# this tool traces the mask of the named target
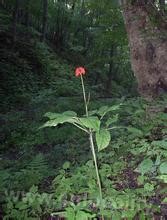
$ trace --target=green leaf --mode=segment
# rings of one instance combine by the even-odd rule
[[[167,203],[167,197],[165,198],[164,198],[162,202],[165,203]]]
[[[143,210],[139,215],[139,219],[142,220],[146,220],[145,212]]]
[[[88,112],[89,116],[91,116],[97,114],[97,110],[93,110]]]
[[[161,156],[159,155],[157,155],[157,157],[154,164],[156,165],[154,166],[159,166],[161,162]]]
[[[33,185],[30,189],[29,191],[32,193],[37,193],[38,191],[38,186]]]
[[[137,181],[139,185],[143,185],[146,177],[141,175],[137,177]]]
[[[95,117],[91,116],[93,117],[83,118],[79,118],[80,124],[81,126],[85,126],[86,128],[93,129],[95,131],[99,131],[100,127],[100,119],[99,121],[98,117]]]
[[[115,105],[114,105],[110,107],[109,106],[109,111],[114,111],[119,110],[122,105],[122,103],[119,104]]]
[[[16,208],[20,209],[18,210],[23,210],[28,208],[28,205],[23,203],[23,201],[22,203],[21,201],[17,203]]]
[[[86,220],[91,219],[96,216],[94,215],[93,215],[87,212],[80,210],[78,211],[77,211],[76,215],[76,219],[82,220]]]
[[[69,168],[70,166],[70,162],[66,161],[63,165],[63,169],[65,169],[65,170]]]
[[[47,117],[52,120],[60,117],[63,115],[70,116],[71,117],[75,117],[78,115],[73,111],[66,111],[62,113],[56,113],[48,112],[43,116]]]
[[[139,165],[137,169],[137,171],[141,173],[143,176],[144,174],[149,172],[153,166],[153,163],[151,159],[146,159],[142,161]]]
[[[152,192],[154,189],[154,185],[150,184],[151,183],[146,183],[144,186],[144,190],[148,192]]]
[[[75,212],[73,208],[69,207],[67,208],[66,209],[65,217],[69,220],[75,220],[76,219],[75,216]]]
[[[121,104],[117,105],[114,105],[110,107],[108,106],[103,106],[98,110],[97,114],[98,114],[102,117],[109,112],[118,110],[120,108]]]
[[[134,218],[136,214],[136,210],[123,210],[122,213],[122,218],[133,219]]]
[[[72,117],[77,117],[77,113],[73,111],[66,111],[62,113],[64,114],[63,115],[71,116]]]
[[[116,211],[114,211],[114,213],[112,215],[112,219],[117,220],[121,220],[122,219],[121,216],[120,212]]]
[[[98,132],[96,132],[96,142],[98,147],[98,151],[100,151],[104,149],[109,145],[111,138],[110,132],[108,130],[104,129],[100,129],[100,131]]]
[[[167,161],[166,161],[162,163],[159,168],[161,174],[167,174]]]
[[[118,121],[118,114],[114,115],[112,118],[108,118],[107,122],[106,123],[107,127],[111,124],[112,124]]]
[[[164,183],[167,183],[167,175],[161,175],[156,178],[162,180],[163,180]]]
[[[98,110],[97,114],[99,114],[101,116],[105,115],[108,111],[109,107],[107,106],[103,106]]]
[[[132,133],[136,136],[143,136],[143,132],[140,130],[136,128],[132,127],[127,127],[128,131]]]
[[[166,140],[163,140],[159,141],[154,141],[151,143],[152,145],[160,148],[167,149],[167,141]]]
[[[56,118],[52,120],[50,120],[47,122],[42,126],[39,128],[50,127],[55,127],[59,124],[62,124],[66,122],[70,123],[74,123],[76,120],[77,119],[70,115],[67,115],[63,113],[64,114],[61,114]]]
[[[52,120],[53,119],[54,119],[60,116],[60,113],[56,113],[48,112],[47,113],[46,112],[44,116],[47,117]]]

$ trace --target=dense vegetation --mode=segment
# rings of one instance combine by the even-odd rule
[[[130,59],[126,34],[120,9],[115,1],[66,1],[21,1],[8,0],[0,2],[0,96],[1,100],[0,121],[0,219],[18,220],[57,219],[81,220],[92,219],[110,219],[115,220],[128,219],[167,219],[167,97],[163,90],[158,98],[150,101],[144,99],[138,95],[136,82],[130,66]],[[85,109],[80,78],[75,76],[74,71],[77,66],[85,66],[86,73],[83,77],[85,86],[88,109],[85,116]],[[102,191],[102,198],[99,193],[97,173],[91,151],[88,134],[93,136]]]

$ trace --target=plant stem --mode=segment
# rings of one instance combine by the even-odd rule
[[[89,133],[89,131],[83,128],[75,123],[72,124],[77,127],[87,133]]]
[[[103,200],[102,194],[102,190],[100,177],[98,167],[96,155],[95,148],[93,140],[93,134],[91,129],[89,129],[89,135],[90,145],[93,157],[96,173],[98,186],[99,190],[100,200],[101,206],[102,204],[102,198]],[[85,107],[86,117],[89,117],[88,110],[89,99],[88,98],[88,102],[87,102],[85,89],[82,75],[81,74],[81,79],[83,94],[84,101]],[[102,208],[100,207],[101,212],[103,210],[103,206]],[[102,215],[102,220],[104,220],[103,213]]]
[[[94,162],[96,171],[97,180],[99,189],[100,199],[102,202],[102,191],[101,182],[100,178],[99,173],[97,162],[96,153],[95,154],[95,149],[94,145],[92,131],[89,135],[90,139],[91,148]]]
[[[81,81],[82,85],[83,95],[85,107],[86,116],[88,117],[88,109],[86,95],[85,88],[82,75],[81,76]]]

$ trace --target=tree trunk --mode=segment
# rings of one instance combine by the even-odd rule
[[[15,0],[15,5],[13,11],[13,45],[14,45],[16,41],[17,29],[18,16],[19,12],[19,0]]]
[[[167,91],[167,23],[164,16],[161,15],[154,4],[154,1],[149,0],[149,1],[142,0],[130,1],[126,0],[122,2],[124,19],[129,40],[129,44],[131,53],[131,60],[132,68],[136,77],[138,81],[138,85],[139,91],[143,96],[148,97],[154,97],[158,95],[160,91]]]
[[[48,11],[48,0],[43,0],[43,15],[42,28],[42,32],[41,41],[44,41],[46,37],[47,25]]]

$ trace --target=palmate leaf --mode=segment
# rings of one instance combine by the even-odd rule
[[[50,119],[49,121],[48,121],[42,126],[39,128],[50,127],[55,127],[59,124],[62,124],[66,122],[70,123],[74,123],[75,122],[77,118],[76,117],[77,114],[75,112],[71,111],[68,111],[64,112],[62,114],[58,113],[53,113],[49,112],[44,115]]]
[[[55,127],[59,124],[62,124],[66,122],[70,123],[74,123],[75,121],[75,119],[70,117],[70,116],[61,115],[60,117],[52,120],[50,120],[44,124],[41,128],[48,127]]]
[[[96,132],[96,142],[98,147],[98,151],[100,151],[104,149],[109,145],[111,138],[110,132],[108,130],[104,129],[100,129],[100,131],[98,132]]]
[[[93,117],[83,118],[78,118],[78,119],[77,123],[81,125],[83,128],[83,126],[90,129],[93,129],[93,131],[99,131],[100,127],[100,119],[99,121],[98,117],[92,116]]]
[[[98,110],[97,114],[101,116],[102,117],[109,112],[115,111],[120,109],[121,104],[117,104],[119,105],[114,105],[110,107],[108,106],[103,106]]]
[[[50,119],[55,119],[63,115],[67,116],[76,117],[77,116],[76,112],[72,111],[66,111],[62,113],[57,113],[47,112],[44,116],[49,118]]]
[[[63,112],[63,116],[64,115],[75,117],[77,116],[77,113],[73,111],[67,111]]]
[[[100,115],[98,116],[104,117],[104,115],[108,113],[109,112],[110,112],[114,111],[119,110],[119,109],[122,104],[117,104],[119,105],[108,106],[104,106],[100,107],[100,109],[99,110],[95,110],[89,111],[89,116],[96,115]]]

